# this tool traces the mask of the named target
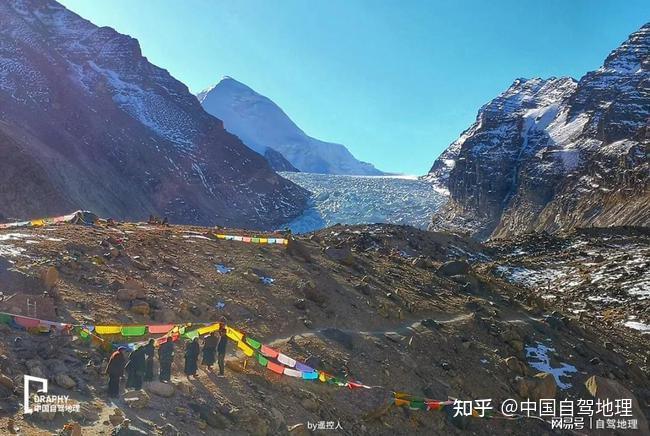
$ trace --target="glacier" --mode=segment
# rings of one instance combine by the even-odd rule
[[[282,227],[291,229],[295,233],[306,233],[339,223],[344,224],[358,224],[387,223],[413,226],[422,229],[426,229],[433,213],[446,200],[445,196],[433,189],[428,181],[410,176],[357,176],[308,173],[280,172],[282,176],[306,189],[312,193],[310,207],[300,216]]]

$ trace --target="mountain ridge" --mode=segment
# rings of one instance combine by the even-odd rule
[[[175,79],[165,70],[153,65],[142,55],[138,41],[107,27],[98,27],[54,1],[12,0],[0,5],[0,135],[7,146],[1,150],[4,171],[0,178],[0,215],[15,217],[57,215],[75,209],[91,209],[105,216],[140,219],[150,214],[164,215],[177,222],[211,225],[237,222],[243,226],[271,228],[301,213],[307,198],[307,192],[275,174],[264,160],[223,129],[222,122],[206,113],[185,85]]]
[[[627,225],[650,226],[650,188],[648,184],[647,121],[650,110],[649,79],[650,24],[646,24],[610,53],[600,69],[585,74],[578,82],[571,78],[517,79],[508,89],[479,110],[476,121],[437,159],[426,177],[436,188],[449,190],[449,200],[432,219],[431,229],[462,229],[481,239],[510,236],[533,231],[555,232],[578,227]]]

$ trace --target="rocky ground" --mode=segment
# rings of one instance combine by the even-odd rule
[[[453,419],[442,411],[415,411],[391,406],[391,389],[442,400],[492,398],[496,405],[506,398],[593,398],[584,383],[589,379],[621,396],[634,395],[645,416],[650,416],[650,360],[648,336],[625,326],[619,318],[606,316],[605,309],[577,311],[569,296],[554,292],[563,305],[544,297],[548,292],[522,285],[507,274],[508,268],[559,265],[560,258],[577,267],[580,262],[596,274],[612,252],[603,252],[604,261],[585,262],[581,254],[620,243],[620,238],[632,238],[642,254],[649,249],[646,236],[577,235],[566,239],[531,239],[483,245],[459,236],[388,225],[334,226],[300,238],[288,246],[256,245],[214,239],[207,228],[176,226],[167,227],[125,223],[112,227],[64,226],[0,231],[0,310],[59,321],[94,324],[226,321],[295,358],[306,360],[324,370],[384,388],[355,390],[277,376],[231,350],[226,379],[201,370],[197,381],[184,378],[179,346],[171,385],[153,383],[114,402],[105,398],[106,380],[102,374],[107,354],[99,347],[64,336],[37,336],[0,324],[0,433],[48,434],[60,431],[66,423],[77,422],[84,434],[117,434],[126,418],[137,434],[308,434],[307,424],[328,421],[342,424],[338,434],[552,434],[549,424],[536,420]],[[83,402],[81,412],[24,416],[21,410],[23,374],[42,375],[52,380],[50,390]],[[621,312],[633,306],[641,322],[647,299],[621,306]],[[619,265],[632,274],[639,263]],[[217,264],[233,269],[227,274],[218,273]],[[575,244],[584,237],[589,246]],[[274,279],[266,285],[262,277]]]

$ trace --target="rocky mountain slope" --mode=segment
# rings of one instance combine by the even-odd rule
[[[449,202],[433,217],[432,228],[448,227],[465,230],[480,238],[501,237],[541,230],[551,232],[576,227],[628,225],[650,226],[650,170],[648,159],[650,100],[650,24],[646,24],[609,55],[601,68],[587,74],[577,82],[570,78],[518,79],[502,94],[480,109],[475,123],[437,159],[427,177],[433,184],[449,191]]]
[[[369,163],[358,161],[343,145],[321,141],[307,135],[271,100],[232,78],[225,77],[213,87],[198,94],[198,98],[206,111],[224,121],[225,127],[228,131],[236,135],[247,145],[265,157],[277,171],[291,171],[286,162],[280,161],[275,152],[279,153],[294,167],[303,172],[330,174],[363,175],[379,175],[384,174]]]
[[[594,399],[584,383],[591,378],[618,398],[636,398],[634,417],[646,432],[650,397],[650,358],[645,337],[597,305],[577,314],[537,295],[501,273],[524,251],[539,263],[549,245],[586,262],[601,262],[591,248],[581,254],[580,236],[554,241],[519,240],[508,246],[487,247],[464,237],[390,225],[335,226],[296,240],[288,246],[251,244],[214,239],[209,228],[121,223],[111,227],[61,226],[0,231],[0,282],[12,285],[0,297],[0,311],[64,322],[145,324],[223,320],[289,355],[332,373],[384,388],[352,389],[276,375],[229,347],[226,379],[201,369],[197,380],[189,380],[182,374],[182,344],[178,344],[171,384],[147,383],[143,391],[128,390],[127,399],[107,400],[104,370],[107,354],[96,345],[61,335],[35,335],[0,322],[0,434],[19,428],[22,435],[57,431],[67,422],[79,422],[85,434],[108,434],[127,417],[132,428],[148,434],[177,435],[217,434],[308,435],[307,424],[331,420],[343,426],[335,434],[550,434],[550,424],[536,419],[507,420],[453,417],[451,412],[414,410],[393,405],[390,389],[437,399],[458,398],[464,400],[491,398],[496,406],[504,399]],[[49,393],[67,395],[84,405],[79,413],[21,414],[23,374],[41,374],[51,380]],[[59,271],[59,282],[38,278],[49,267]],[[608,242],[595,236],[589,237],[593,246]],[[648,250],[647,239],[637,239],[640,249]],[[647,319],[647,299],[644,312],[639,309],[639,321]],[[232,269],[223,275],[216,265]],[[275,279],[266,285],[260,277]],[[614,238],[621,245],[626,235]],[[627,430],[625,434],[646,434]]]
[[[168,216],[174,222],[210,224],[236,223],[249,227],[271,227],[299,214],[305,205],[306,192],[273,172],[264,159],[244,146],[239,139],[225,131],[221,121],[206,113],[184,85],[143,57],[137,41],[108,27],[98,27],[69,11],[53,0],[7,0],[0,3],[0,218],[57,215],[81,208],[94,210],[103,215],[127,218],[142,218],[151,213]]]

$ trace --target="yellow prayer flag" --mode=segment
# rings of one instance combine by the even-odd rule
[[[243,353],[247,356],[252,357],[254,353],[254,350],[246,344],[243,342],[239,341],[237,344],[239,349],[241,349]]]
[[[227,327],[227,336],[231,339],[236,342],[240,342],[243,338],[243,334],[240,332],[230,327]]]
[[[220,323],[214,323],[216,324],[209,325],[198,329],[197,332],[199,335],[203,335],[214,332],[214,331],[218,331],[220,327]]]
[[[121,326],[95,326],[95,331],[98,335],[119,334],[121,333]]]

